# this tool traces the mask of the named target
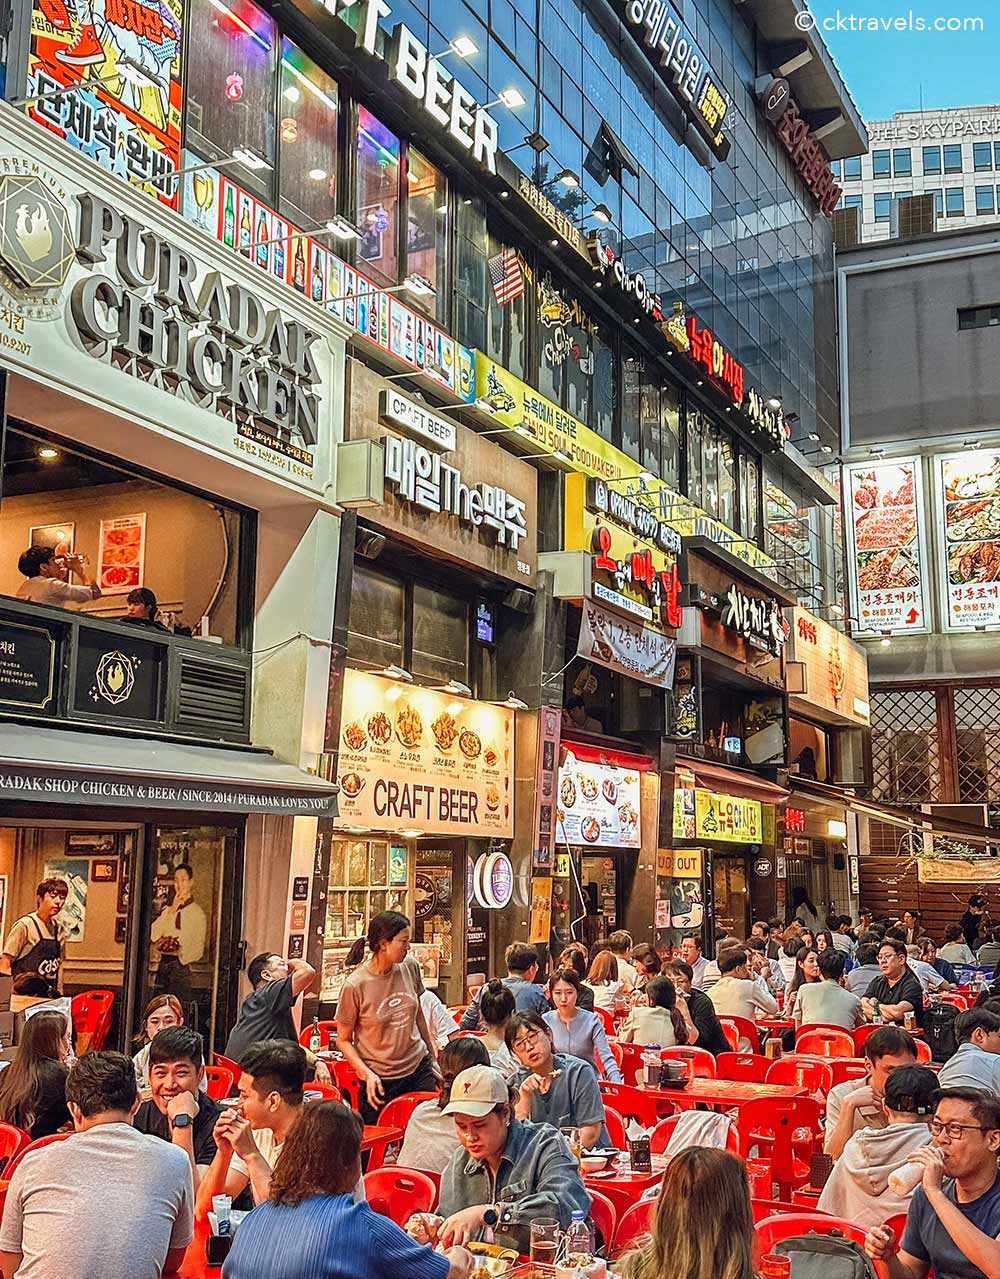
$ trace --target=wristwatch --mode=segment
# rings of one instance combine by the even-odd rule
[[[492,1228],[496,1226],[500,1219],[498,1211],[495,1207],[488,1207],[483,1214],[483,1221],[485,1226]]]
[[[175,1116],[172,1121],[172,1128],[185,1128],[190,1127],[193,1123],[192,1116],[182,1113]]]

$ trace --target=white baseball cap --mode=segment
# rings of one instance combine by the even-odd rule
[[[499,1104],[509,1102],[509,1090],[503,1075],[498,1069],[485,1065],[475,1065],[460,1072],[452,1083],[449,1104],[444,1107],[442,1113],[446,1115],[462,1114],[477,1117],[484,1117]]]

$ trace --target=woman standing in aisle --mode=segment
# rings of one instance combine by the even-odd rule
[[[580,986],[580,979],[575,969],[567,968],[553,974],[549,984],[550,1001],[555,1005],[554,1011],[545,1014],[543,1019],[551,1033],[554,1051],[577,1057],[593,1066],[600,1062],[601,1071],[610,1082],[623,1083],[623,1077],[610,1048],[602,1021],[595,1013],[579,1008],[577,1003]]]
[[[407,917],[396,911],[385,911],[371,919],[367,936],[369,957],[346,978],[337,1007],[337,1047],[356,1072],[364,1085],[359,1108],[366,1123],[374,1123],[385,1104],[404,1093],[437,1090],[433,1043],[420,1003],[423,987],[420,965],[408,956],[411,929]]]

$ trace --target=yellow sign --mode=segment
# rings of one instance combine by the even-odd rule
[[[534,877],[531,882],[532,893],[530,907],[529,944],[548,943],[550,938],[551,920],[552,877]]]
[[[555,855],[553,865],[553,876],[556,878],[569,878],[570,874],[570,856],[566,853],[560,853]]]
[[[656,876],[677,879],[701,879],[703,866],[701,849],[680,850],[676,849],[658,849]]]
[[[339,825],[362,825],[381,831],[511,838],[513,831],[513,710],[405,684],[349,668],[345,673],[339,763]]]
[[[761,569],[774,568],[774,559],[696,506],[660,479],[639,480],[646,468],[477,349],[475,356],[475,399],[490,403],[496,423],[522,429],[533,447],[547,453],[566,455],[578,472],[608,481],[626,481],[617,490],[638,498],[657,511],[661,520],[683,537],[703,536],[719,545],[744,562]]]
[[[757,801],[721,794],[698,788],[695,792],[695,838],[724,842],[747,843],[760,843],[762,838],[761,804]]]

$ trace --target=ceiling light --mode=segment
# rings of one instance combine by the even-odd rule
[[[479,397],[474,402],[473,407],[491,415],[495,415],[496,411],[495,407],[489,399],[483,397]]]
[[[815,432],[808,433],[807,439],[812,442],[818,442],[820,438],[819,434]]]
[[[47,460],[51,460],[57,458],[59,454],[58,450],[50,446],[42,446],[37,450],[37,454],[40,459]]]
[[[413,677],[408,671],[395,664],[390,664],[377,673],[384,677],[406,683],[413,683]]]
[[[450,47],[457,56],[464,58],[473,56],[479,52],[479,47],[469,36],[460,36],[451,41]]]
[[[504,700],[499,704],[510,709],[519,710],[529,710],[528,704],[516,696],[512,689]]]
[[[606,224],[612,222],[612,212],[606,204],[601,203],[594,206],[590,214],[599,222]]]
[[[516,433],[533,438],[533,432],[527,427],[522,424],[518,424],[515,428]]]
[[[881,647],[887,647],[891,646],[892,639],[891,632],[887,631],[883,631],[880,643]]]
[[[447,683],[436,687],[435,691],[470,697],[472,696],[472,688],[465,683],[451,678]]]
[[[552,238],[549,242],[550,247],[556,248],[559,244],[559,240],[556,238]]]
[[[468,206],[472,204],[472,198],[463,198],[463,205]]]
[[[273,166],[267,159],[250,148],[240,147],[234,149],[232,153],[233,159],[252,171],[270,170]]]
[[[821,446],[820,451],[824,454],[832,454],[833,450],[832,446],[825,444]]]
[[[339,828],[345,833],[356,835],[361,835],[369,833],[371,828],[367,826],[362,826],[346,826]]]
[[[512,87],[503,91],[498,94],[498,101],[510,110],[515,110],[525,105],[525,99],[521,92],[517,89]]]
[[[327,176],[327,172],[320,168],[313,168],[308,171],[308,178],[314,181],[323,181]]]
[[[412,828],[407,829],[401,829],[396,833],[401,837],[407,839],[413,839],[421,837],[424,833],[423,829]]]
[[[565,168],[556,176],[555,181],[569,188],[579,187],[580,183],[580,179],[578,174],[567,168]]]
[[[447,204],[443,204],[436,207],[436,213],[443,215],[447,213]]]
[[[501,199],[505,199],[509,198],[509,192],[506,188],[499,193]]]
[[[699,387],[703,386],[703,381],[704,380],[698,379],[696,383],[697,386]]]

